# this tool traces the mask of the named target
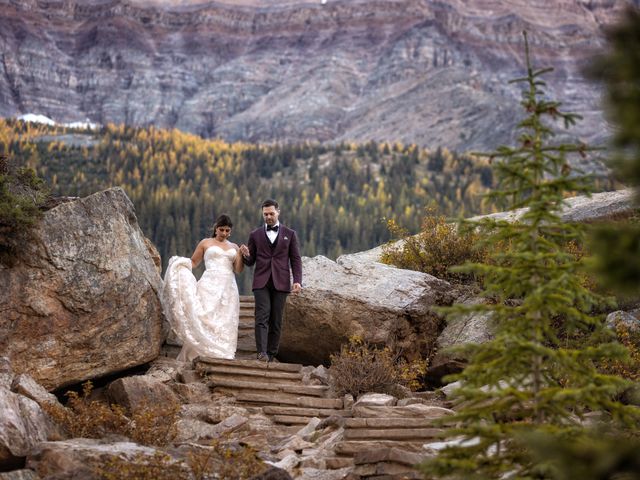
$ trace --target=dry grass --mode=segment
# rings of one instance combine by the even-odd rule
[[[339,395],[350,393],[355,399],[361,394],[371,392],[384,393],[398,395],[398,384],[414,390],[420,386],[419,378],[426,374],[427,360],[422,360],[409,363],[397,358],[388,347],[381,348],[373,347],[357,337],[352,337],[347,345],[343,345],[339,353],[331,356],[331,365],[329,369],[331,387]]]
[[[111,404],[89,399],[93,386],[90,381],[83,384],[82,395],[72,391],[66,393],[68,400],[66,408],[54,405],[45,406],[45,410],[70,438],[101,438],[108,434],[118,434],[126,436],[137,443],[145,445],[162,446],[169,444],[177,436],[176,423],[180,405],[176,404],[166,405],[154,405],[144,404],[134,412],[128,413],[121,405]]]

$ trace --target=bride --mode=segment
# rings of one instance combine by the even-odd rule
[[[227,239],[231,235],[232,223],[230,217],[223,214],[217,219],[213,228],[213,237],[203,239],[197,246],[191,258],[175,256],[170,259],[166,270],[161,298],[166,316],[177,335],[183,341],[183,347],[176,360],[190,361],[199,356],[230,359],[235,358],[239,318],[239,295],[234,273],[240,273],[243,269],[242,255],[238,253],[239,247]],[[204,259],[206,269],[198,282],[191,271]]]

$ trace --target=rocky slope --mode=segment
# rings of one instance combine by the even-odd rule
[[[557,68],[549,78],[550,89],[586,118],[574,132],[586,140],[602,140],[607,132],[598,101],[597,88],[583,79],[579,70],[603,44],[603,26],[614,21],[626,2],[619,0],[545,0],[500,2],[493,0],[314,0],[170,1],[156,0],[0,0],[0,115],[9,116],[32,112],[44,114],[60,122],[83,120],[175,127],[207,136],[254,141],[343,140],[394,140],[461,149],[488,148],[510,139],[520,90],[506,81],[522,73],[522,30],[529,30],[537,64]]]

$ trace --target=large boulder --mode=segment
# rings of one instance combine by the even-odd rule
[[[50,390],[126,369],[149,362],[158,356],[164,335],[162,308],[158,297],[161,280],[137,221],[132,204],[121,188],[112,188],[75,201],[61,204],[45,213],[33,242],[27,245],[19,262],[12,268],[0,267],[0,351],[10,358],[15,373],[26,373]]]
[[[304,290],[298,295],[290,295],[286,306],[284,327],[278,356],[283,360],[308,364],[328,364],[332,353],[338,352],[342,344],[348,341],[349,337],[356,335],[375,345],[385,345],[402,352],[408,360],[429,355],[440,329],[441,318],[432,311],[431,306],[452,303],[450,284],[427,274],[399,269],[376,262],[360,261],[357,256],[343,255],[335,262],[321,256],[303,259]]]

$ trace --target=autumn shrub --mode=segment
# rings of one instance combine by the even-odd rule
[[[42,215],[41,207],[45,204],[48,194],[47,189],[43,181],[37,177],[34,171],[28,168],[12,168],[9,164],[7,157],[0,154],[0,263],[7,265],[13,265],[20,250],[30,239],[33,229]]]
[[[110,433],[125,435],[135,442],[145,445],[163,446],[168,444],[177,436],[176,424],[179,404],[161,405],[153,405],[143,402],[134,412],[128,412],[121,406],[117,404],[111,404],[89,399],[94,385],[89,381],[83,384],[82,394],[73,391],[67,392],[67,407],[53,406],[45,406],[47,412],[56,423],[66,432],[69,437],[100,438]]]
[[[111,456],[108,460],[94,469],[97,477],[103,480],[204,480],[212,479],[245,480],[261,474],[267,467],[257,456],[256,450],[249,446],[232,442],[224,438],[211,441],[208,445],[189,444],[186,455],[181,454],[179,458],[175,458],[162,451],[157,451],[153,456],[138,454],[131,458],[126,458],[116,455]]]
[[[393,220],[387,220],[387,227],[395,239],[403,239],[402,245],[397,246],[394,241],[384,246],[381,258],[383,263],[391,264],[401,268],[423,272],[445,280],[459,282],[467,282],[474,279],[472,274],[450,270],[451,267],[469,262],[481,262],[485,256],[485,252],[478,246],[480,238],[478,232],[468,231],[460,231],[456,225],[448,222],[444,216],[436,214],[434,208],[427,208],[427,212],[423,219],[420,233],[416,235],[409,235],[406,229],[400,226]]]
[[[370,345],[359,337],[352,337],[347,344],[343,345],[339,353],[331,356],[331,365],[329,369],[331,387],[339,395],[350,393],[355,399],[361,394],[369,392],[385,393],[399,395],[398,385],[404,386],[414,390],[420,386],[420,378],[426,373],[427,365],[427,360],[407,362],[395,356],[389,347],[380,348]]]
[[[235,480],[242,480],[251,478],[262,473],[268,467],[258,458],[256,450],[249,446],[232,442],[223,438],[213,440],[208,446],[195,446],[187,456],[187,462],[196,480],[203,480],[211,478],[210,474],[216,474],[216,478]]]
[[[182,462],[161,451],[157,451],[153,456],[142,454],[138,454],[130,459],[115,455],[110,456],[105,462],[97,466],[94,470],[97,477],[101,480],[190,480],[194,478],[190,473],[188,467]]]
[[[627,349],[628,357],[626,360],[614,359],[606,359],[602,361],[600,369],[605,373],[614,375],[638,382],[640,379],[640,331],[631,329],[622,322],[618,322],[615,328],[617,339]]]

